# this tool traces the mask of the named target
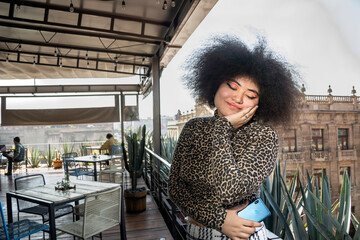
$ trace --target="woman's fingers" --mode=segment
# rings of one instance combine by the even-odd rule
[[[248,108],[247,111],[244,116],[245,116],[250,120],[254,115],[258,107],[257,105],[251,108]]]
[[[238,217],[237,214],[240,210],[247,206],[247,202],[239,206],[227,210],[227,214],[222,230],[223,233],[229,237],[234,240],[241,239],[248,239],[250,235],[252,235],[255,231],[257,226],[258,227],[262,226],[262,224],[257,222]]]

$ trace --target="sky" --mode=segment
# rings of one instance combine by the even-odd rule
[[[181,72],[180,68],[186,56],[213,34],[233,34],[238,36],[251,47],[256,41],[256,35],[263,35],[267,40],[270,48],[296,67],[300,75],[308,95],[326,95],[330,84],[334,95],[350,96],[353,85],[357,91],[357,95],[360,95],[360,1],[356,0],[254,0],[250,1],[240,0],[219,0],[218,2],[187,41],[163,72],[160,80],[161,108],[161,115],[174,116],[178,110],[185,112],[191,110],[194,106],[194,100],[181,82]],[[152,117],[152,96],[142,99],[140,96],[140,118]]]

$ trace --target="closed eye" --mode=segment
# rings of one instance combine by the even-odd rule
[[[232,81],[227,81],[227,85],[228,85],[230,89],[234,90],[238,90],[239,88],[239,86],[235,83]]]
[[[255,92],[247,91],[246,96],[250,99],[256,99],[258,97],[257,94],[253,93]]]

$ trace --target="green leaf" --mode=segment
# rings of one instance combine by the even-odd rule
[[[342,226],[341,230],[339,230],[339,234],[337,231],[337,236],[340,234],[341,237],[344,233],[344,230],[347,234],[349,232],[351,216],[351,182],[348,176],[348,175],[347,171],[344,171],[343,182],[341,187],[340,198],[340,203],[338,217],[338,221]]]
[[[301,182],[299,182],[300,186],[300,191],[302,195],[302,199],[304,203],[304,208],[310,209],[309,210],[310,214],[314,214],[315,215],[317,214],[315,205],[315,201],[311,201],[311,199],[307,197],[303,188]],[[310,220],[308,214],[306,214],[307,225],[308,229],[309,238],[312,239],[316,239],[317,231],[316,233],[315,227]],[[310,183],[311,185],[311,182]]]
[[[263,189],[263,191],[272,208],[275,212],[277,216],[278,216],[280,220],[283,224],[285,229],[286,235],[286,239],[292,240],[294,239],[288,224],[287,223],[285,218],[277,204],[269,192],[265,189]],[[274,233],[277,234],[279,233]]]
[[[303,224],[302,220],[294,203],[286,188],[286,186],[285,182],[283,178],[280,178],[283,189],[285,193],[286,203],[292,215],[292,225],[295,237],[295,239],[301,239],[308,238],[308,235]]]
[[[318,205],[322,208],[323,212],[323,214],[324,212],[330,221],[331,221],[335,228],[339,233],[339,236],[341,232],[342,234],[343,235],[335,238],[337,239],[351,239],[349,235],[341,229],[343,229],[343,227],[332,214],[329,210],[313,193],[309,191],[310,196],[314,198]]]
[[[312,226],[318,230],[320,234],[326,238],[326,239],[335,240],[337,239],[333,236],[332,232],[329,232],[326,226],[319,222],[317,218],[307,210],[306,206],[304,206],[304,210],[306,214],[307,219],[309,219],[312,224]],[[314,238],[312,239],[317,239],[315,238]]]

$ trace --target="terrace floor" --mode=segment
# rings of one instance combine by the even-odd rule
[[[125,213],[127,239],[132,240],[134,239],[139,240],[150,240],[160,239],[171,240],[173,239],[158,209],[151,196],[148,193],[147,198],[147,208],[145,212],[134,214]],[[14,190],[14,178],[28,174],[35,173],[40,173],[44,174],[47,183],[60,181],[63,177],[63,169],[57,170],[50,168],[44,167],[35,169],[29,168],[27,174],[24,168],[22,169],[11,176],[5,176],[3,170],[0,171],[0,178],[1,184],[0,199],[3,205],[4,211],[7,219],[6,200],[6,192]],[[103,232],[103,239],[110,240],[120,239],[120,229],[118,226]],[[65,222],[72,221],[72,216],[69,215],[56,219],[56,224],[60,225]],[[41,221],[41,216],[21,214],[19,218],[27,218]],[[43,239],[43,234],[41,233],[31,235],[31,239]],[[73,237],[64,233],[63,235],[58,236],[58,239],[73,239]],[[138,181],[139,186],[145,186],[145,185],[141,177]],[[13,200],[13,211],[16,212],[16,204]],[[14,214],[14,220],[17,220],[16,214]],[[48,239],[48,235],[46,233],[44,238]]]

